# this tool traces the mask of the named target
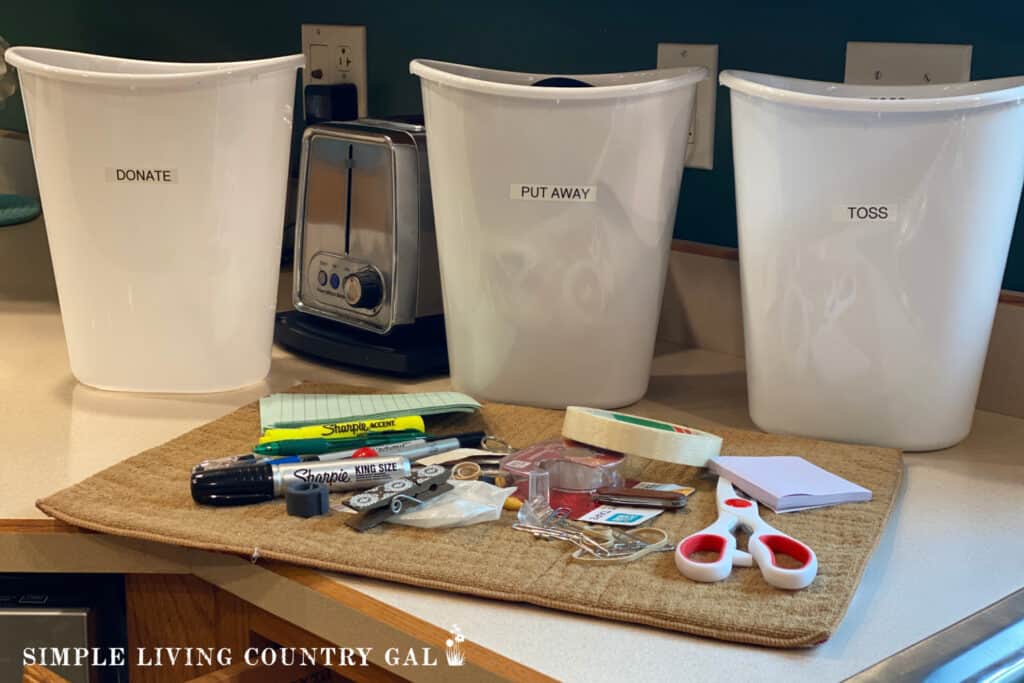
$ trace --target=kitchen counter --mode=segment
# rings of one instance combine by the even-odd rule
[[[59,314],[53,301],[0,302],[0,430],[4,440],[0,477],[0,571],[166,572],[191,573],[304,629],[342,645],[386,645],[402,639],[438,644],[452,624],[458,624],[471,644],[466,675],[542,680],[544,675],[567,680],[748,680],[840,680],[1017,590],[1024,584],[1024,538],[1019,529],[1024,512],[1023,420],[980,411],[967,441],[947,451],[906,455],[906,471],[897,504],[843,623],[831,640],[813,650],[783,651],[731,644],[520,605],[509,604],[288,566],[93,534],[83,534],[45,519],[34,506],[35,500],[260,397],[303,380],[352,383],[396,390],[434,390],[448,387],[446,378],[407,382],[320,366],[275,347],[272,371],[264,383],[239,391],[205,396],[120,394],[98,391],[78,384],[70,374]],[[659,349],[648,394],[634,412],[710,429],[716,424],[752,428],[747,412],[742,360],[727,354],[665,346]],[[398,672],[408,678],[438,680],[439,671],[409,668]]]

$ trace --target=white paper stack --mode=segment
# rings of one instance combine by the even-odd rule
[[[775,512],[789,512],[852,502],[863,502],[872,499],[871,491],[823,469],[797,456],[722,456],[709,462],[710,469],[731,482],[734,486]]]

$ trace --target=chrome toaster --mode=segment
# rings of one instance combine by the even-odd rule
[[[441,316],[443,308],[428,170],[425,129],[422,124],[396,119],[363,119],[355,121],[317,124],[306,128],[302,140],[295,239],[293,303],[297,311],[385,336],[427,318]]]

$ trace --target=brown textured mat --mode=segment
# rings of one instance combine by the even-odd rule
[[[192,503],[188,485],[191,466],[202,459],[248,451],[259,434],[258,407],[255,403],[118,464],[36,503],[43,512],[63,521],[102,532],[198,548],[252,555],[256,547],[261,557],[415,585],[535,605],[722,639],[778,647],[807,647],[823,642],[833,633],[846,610],[894,502],[903,469],[900,452],[729,429],[715,430],[725,438],[723,452],[741,454],[796,454],[874,491],[873,501],[781,516],[762,509],[767,522],[809,544],[819,556],[819,575],[810,588],[792,593],[768,587],[756,569],[738,569],[722,584],[699,584],[683,578],[675,567],[672,553],[659,553],[625,565],[593,566],[567,561],[567,544],[540,541],[510,528],[514,515],[507,511],[500,522],[448,530],[426,530],[386,525],[361,535],[339,522],[339,513],[309,520],[286,516],[283,501],[236,508],[208,508]],[[428,423],[430,431],[440,433],[485,429],[519,447],[560,435],[562,412],[489,403],[474,416],[445,416]],[[700,478],[697,469],[633,458],[626,464],[628,476],[644,480],[688,483],[698,488],[684,511],[665,513],[653,521],[675,541],[709,524],[716,515],[713,480]],[[302,385],[302,392],[367,393],[366,389],[333,385]]]

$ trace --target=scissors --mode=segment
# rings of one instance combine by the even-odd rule
[[[716,492],[719,517],[712,525],[683,539],[676,548],[675,561],[680,573],[693,580],[703,582],[715,582],[723,580],[731,573],[733,566],[751,567],[756,563],[767,583],[778,588],[790,590],[802,589],[811,584],[817,573],[817,559],[812,549],[803,543],[775,529],[760,518],[756,502],[738,497],[731,483],[723,477],[719,477]],[[739,527],[749,531],[748,552],[737,550],[735,532]],[[783,568],[776,561],[776,554],[789,556],[801,565],[795,568]],[[700,561],[692,557],[701,552],[715,553],[717,557],[709,561]]]

